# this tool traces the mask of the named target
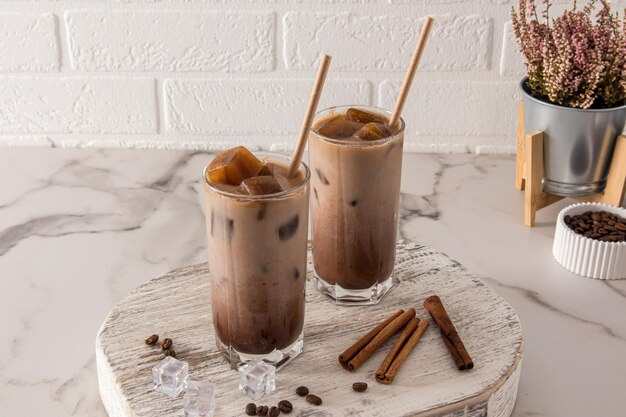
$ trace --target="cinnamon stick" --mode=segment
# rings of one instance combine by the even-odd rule
[[[424,307],[429,313],[439,327],[443,339],[456,365],[459,370],[468,370],[473,368],[474,364],[465,347],[458,333],[450,319],[439,297],[434,295],[427,298],[424,302]]]
[[[418,320],[414,322],[415,326],[410,332],[407,331],[412,323],[410,322],[406,329],[396,343],[383,363],[376,372],[376,378],[377,382],[385,384],[391,384],[397,373],[412,351],[415,347],[430,324],[429,320],[425,319],[420,321]],[[394,352],[398,354],[391,357]]]
[[[386,342],[412,318],[415,317],[415,308],[410,308],[405,311],[400,310],[370,331],[363,338],[358,341],[339,356],[339,362],[346,370],[353,371],[357,369],[381,346]]]

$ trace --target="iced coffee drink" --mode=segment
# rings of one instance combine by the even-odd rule
[[[259,153],[255,156],[242,146],[225,151],[215,157],[204,171],[204,183],[213,322],[218,346],[233,366],[242,361],[258,358],[283,366],[302,351],[305,301],[309,189],[309,170],[303,163],[295,177],[288,178],[288,158],[279,154]]]
[[[317,288],[341,304],[376,304],[393,284],[392,273],[394,268],[404,129],[404,124],[402,120],[393,128],[388,126],[389,113],[381,109],[369,107],[353,107],[343,106],[321,111],[316,117],[309,139],[311,175],[312,248]]]

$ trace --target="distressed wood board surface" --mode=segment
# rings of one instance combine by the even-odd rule
[[[295,407],[290,416],[306,417],[377,416],[385,417],[402,416],[498,417],[511,415],[517,394],[523,353],[523,338],[519,318],[510,305],[457,262],[444,254],[414,243],[398,242],[395,272],[396,285],[377,306],[344,307],[336,305],[313,288],[311,259],[309,254],[304,353],[279,372],[276,377],[277,391],[255,403],[270,406],[283,399],[289,399]],[[110,417],[180,417],[184,415],[181,395],[174,399],[152,390],[151,368],[163,358],[159,348],[147,346],[142,341],[153,332],[173,339],[178,358],[189,363],[191,380],[214,382],[217,386],[215,416],[241,416],[249,398],[238,391],[238,375],[217,351],[211,322],[209,273],[207,263],[175,270],[152,280],[137,288],[111,311],[99,331],[96,342],[97,369],[101,397]],[[343,370],[337,362],[337,355],[398,308],[416,307],[419,318],[429,317],[421,303],[431,293],[440,296],[476,365],[471,371],[458,371],[442,340],[437,326],[433,323],[403,366],[392,385],[382,385],[374,381],[374,373],[394,342],[394,337],[353,374]],[[320,407],[308,404],[293,392],[298,385],[305,385],[324,400]],[[366,381],[370,387],[363,393],[353,392],[351,384],[358,381]]]

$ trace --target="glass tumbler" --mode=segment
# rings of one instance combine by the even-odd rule
[[[323,110],[317,114],[309,138],[310,163],[312,174],[311,184],[313,192],[311,199],[313,260],[317,289],[334,299],[337,304],[377,304],[383,296],[393,285],[392,273],[394,269],[404,132],[404,122],[401,118],[399,129],[391,136],[382,139],[370,141],[332,138],[319,134],[315,128],[319,121],[352,108],[356,108],[390,117],[390,111],[370,106],[339,106]]]
[[[243,195],[225,191],[214,186],[208,182],[206,168],[204,172],[204,191],[211,290],[212,316],[218,348],[235,369],[238,363],[256,359],[262,359],[281,367],[301,353],[303,348],[303,330],[305,307],[305,293],[309,200],[309,169],[303,162],[300,167],[303,182],[291,189],[268,195]],[[257,156],[263,160],[287,164],[290,158],[279,154],[258,152]]]

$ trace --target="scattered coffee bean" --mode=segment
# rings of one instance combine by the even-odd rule
[[[293,405],[287,400],[282,400],[278,403],[278,407],[281,412],[286,413],[290,413],[293,409]]]
[[[176,358],[176,352],[171,348],[163,350],[163,354],[166,356],[172,356],[170,357]]]
[[[274,406],[269,409],[268,417],[275,417],[279,416],[281,412],[277,407]]]
[[[165,338],[161,343],[161,347],[163,351],[164,351],[168,349],[172,346],[172,339],[169,338]]]
[[[145,339],[145,344],[148,345],[155,345],[159,338],[159,336],[155,334],[152,335]]]
[[[352,385],[353,390],[358,392],[362,392],[366,390],[368,386],[367,383],[363,382],[357,382]]]
[[[309,389],[305,386],[298,386],[296,390],[296,394],[302,397],[306,396],[309,392]]]
[[[257,406],[253,403],[248,403],[245,408],[245,414],[249,416],[255,416],[256,414],[256,410]]]
[[[612,213],[604,211],[599,211],[593,212],[589,211],[582,214],[572,216],[568,215],[564,216],[564,221],[567,226],[576,233],[592,239],[608,242],[626,242],[626,219]]]
[[[269,409],[267,406],[258,406],[256,409],[256,415],[259,416],[267,416]]]
[[[322,404],[322,399],[319,397],[313,394],[307,394],[305,400],[311,404],[318,406]]]

